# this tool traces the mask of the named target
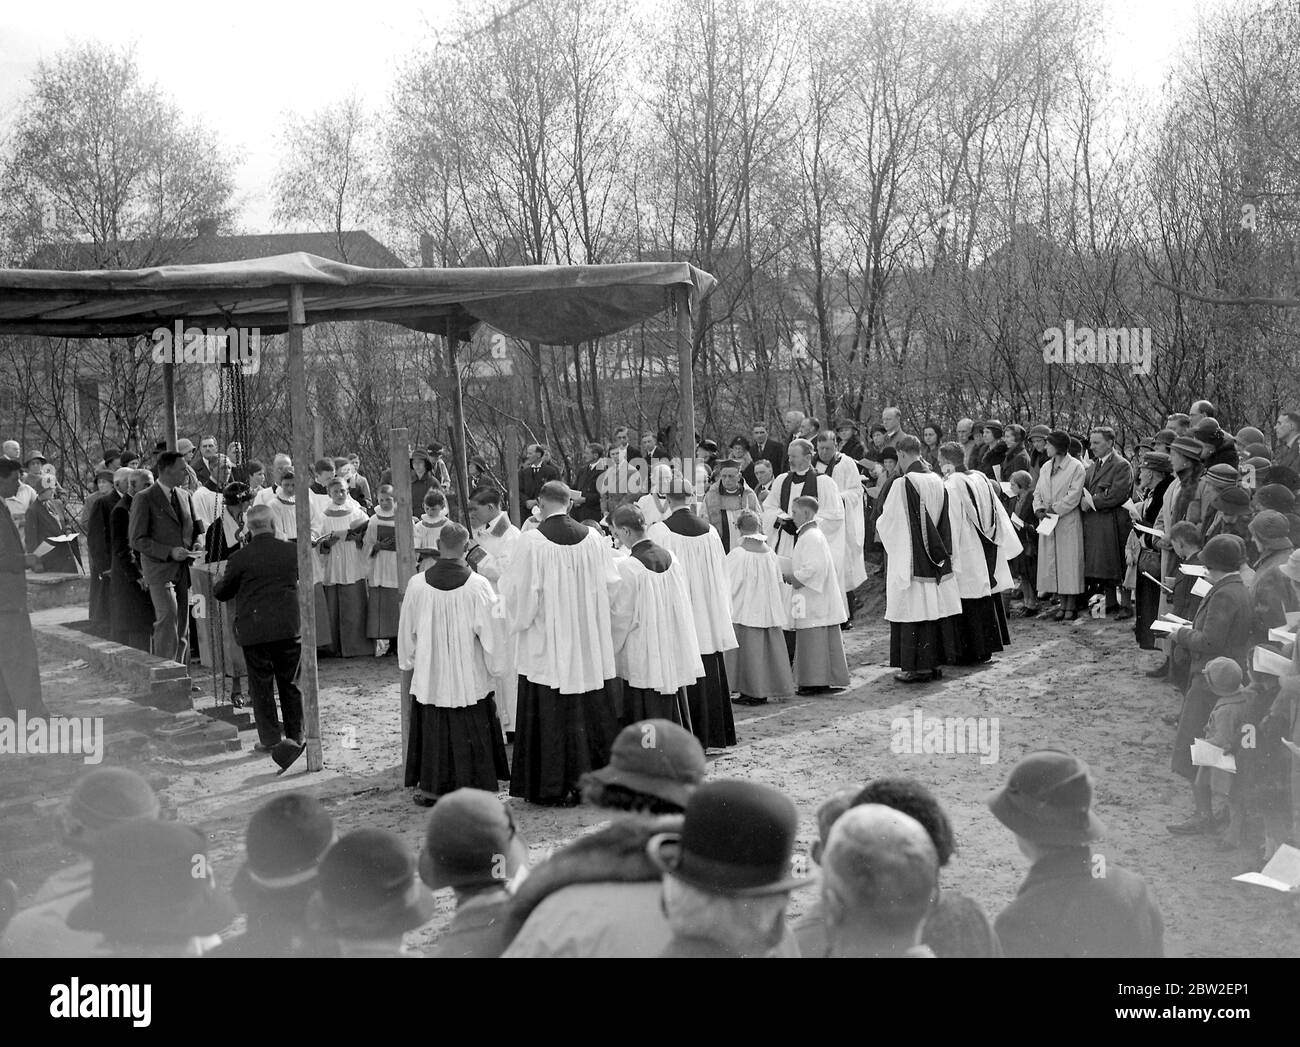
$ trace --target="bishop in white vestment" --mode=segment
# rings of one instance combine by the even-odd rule
[[[813,445],[807,440],[798,439],[791,442],[788,452],[790,469],[775,479],[763,507],[776,513],[778,522],[771,542],[778,556],[789,557],[793,548],[796,528],[791,517],[792,501],[801,496],[815,497],[818,504],[817,520],[837,562],[844,558],[844,504],[835,481],[829,476],[818,474],[813,468]]]

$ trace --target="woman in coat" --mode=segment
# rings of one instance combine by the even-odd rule
[[[1055,593],[1061,598],[1061,608],[1053,616],[1054,620],[1075,620],[1078,616],[1078,598],[1084,591],[1083,558],[1084,554],[1082,514],[1080,504],[1085,478],[1084,465],[1069,455],[1070,437],[1063,431],[1055,430],[1047,437],[1053,456],[1041,469],[1032,504],[1039,522],[1038,592]],[[1055,527],[1050,534],[1042,534],[1043,523],[1050,514],[1057,518]]]

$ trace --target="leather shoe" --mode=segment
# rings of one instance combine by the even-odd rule
[[[1168,832],[1177,835],[1203,835],[1211,832],[1216,828],[1213,819],[1201,814],[1197,814],[1184,822],[1166,826]]]
[[[733,699],[733,704],[745,706],[755,706],[767,703],[768,698],[758,698],[741,694]]]

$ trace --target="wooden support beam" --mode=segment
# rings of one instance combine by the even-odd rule
[[[395,495],[394,518],[399,598],[404,595],[408,583],[415,571],[412,498],[411,493],[409,432],[407,428],[392,428],[390,432],[390,472]],[[407,747],[409,742],[410,695],[404,688],[400,688],[400,704],[402,751],[402,760],[398,770],[399,780],[404,781]]]
[[[451,375],[451,384],[453,399],[454,425],[453,453],[455,457],[454,481],[456,485],[461,522],[468,528],[472,529],[469,515],[468,490],[467,439],[461,378],[457,350],[457,340],[454,330],[452,316],[446,317],[446,344]]]
[[[683,477],[694,482],[693,471],[688,471],[688,463],[693,460],[696,447],[696,438],[694,406],[693,357],[693,331],[691,311],[690,286],[678,285],[673,288],[673,312],[679,363],[679,389],[678,446],[683,465]]]
[[[301,643],[299,686],[302,695],[308,772],[324,769],[319,714],[314,575],[311,517],[311,421],[309,412],[305,361],[303,351],[303,333],[305,314],[301,284],[289,287],[286,341],[292,428],[292,451],[296,476],[295,514],[297,531],[298,591]]]

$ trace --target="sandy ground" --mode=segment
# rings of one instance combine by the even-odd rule
[[[1230,877],[1251,867],[1244,855],[1217,853],[1209,839],[1171,837],[1164,826],[1191,814],[1190,789],[1167,768],[1174,729],[1160,722],[1160,714],[1178,709],[1176,692],[1143,676],[1158,656],[1137,651],[1129,622],[1012,623],[1013,645],[990,664],[977,670],[949,669],[937,683],[909,686],[895,683],[887,666],[888,632],[875,600],[870,622],[844,634],[854,686],[838,697],[788,699],[757,708],[735,707],[740,745],[710,758],[710,778],[734,777],[768,782],[792,797],[801,814],[799,845],[805,852],[815,835],[814,808],[835,787],[885,774],[912,775],[927,783],[947,806],[957,834],[958,852],[944,874],[944,883],[973,896],[993,916],[1012,899],[1026,868],[1012,837],[988,812],[984,801],[1024,752],[1048,745],[1072,751],[1090,762],[1097,782],[1096,809],[1109,831],[1099,850],[1108,860],[1145,876],[1165,916],[1167,954],[1175,956],[1300,956],[1300,909],[1277,893],[1230,882]],[[246,818],[264,799],[282,790],[307,789],[327,803],[342,831],[367,825],[391,829],[418,850],[425,818],[399,783],[400,735],[395,658],[322,662],[320,670],[324,771],[308,774],[303,761],[279,779],[267,757],[252,754],[253,731],[241,734],[244,750],[184,763],[162,757],[152,745],[110,744],[109,762],[131,763],[149,776],[179,819],[204,828],[223,887],[237,870]],[[66,858],[48,838],[49,816],[81,768],[75,757],[5,757],[0,764],[0,850],[6,874],[27,892]],[[894,753],[895,719],[911,721],[918,709],[923,717],[984,717],[997,724],[997,759],[975,753]],[[133,708],[123,687],[98,680],[79,663],[53,662],[43,666],[48,702],[56,713],[85,715],[90,708],[109,717],[108,731],[130,729]],[[534,860],[604,821],[598,810],[540,808],[510,799]],[[441,891],[437,919],[408,940],[417,945],[431,944],[450,916],[451,895]],[[814,892],[796,892],[790,911],[797,916]],[[33,759],[45,762],[43,777],[29,772]]]

